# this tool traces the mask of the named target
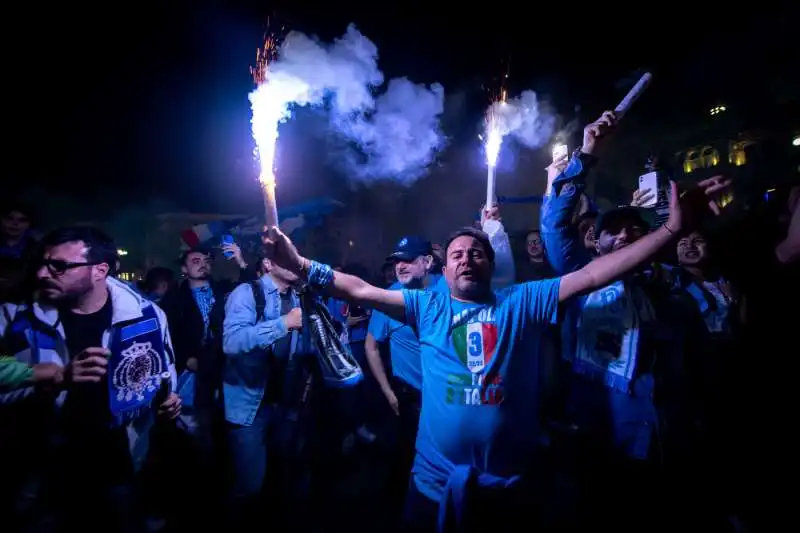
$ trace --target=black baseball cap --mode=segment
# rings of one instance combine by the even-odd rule
[[[406,236],[399,241],[391,255],[387,259],[388,262],[404,261],[409,262],[414,260],[418,257],[428,255],[432,255],[432,247],[431,242],[420,237],[414,236]]]
[[[644,209],[631,206],[622,206],[598,213],[595,223],[595,237],[599,236],[602,231],[615,224],[621,222],[629,222],[640,226],[649,232],[651,225],[647,220],[649,213]]]

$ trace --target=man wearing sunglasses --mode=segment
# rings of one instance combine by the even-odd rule
[[[19,458],[26,478],[36,477],[53,493],[40,492],[29,498],[49,503],[43,512],[37,512],[35,520],[55,520],[59,525],[119,532],[136,524],[134,480],[148,447],[149,433],[155,415],[171,420],[180,414],[180,399],[169,391],[175,384],[174,360],[166,317],[162,310],[110,275],[117,260],[116,244],[104,233],[88,226],[56,230],[42,240],[43,250],[36,272],[38,287],[36,301],[18,306],[6,306],[0,317],[0,332],[18,361],[34,366],[49,363],[63,368],[63,372],[54,374],[53,383],[45,387],[37,384],[0,394],[0,407],[27,423],[7,433],[4,427],[0,433],[25,442],[20,448],[30,452],[27,462]]]

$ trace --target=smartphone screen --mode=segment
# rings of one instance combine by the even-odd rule
[[[557,144],[553,146],[552,155],[553,161],[556,161],[563,157],[568,156],[568,146],[565,144]]]
[[[651,208],[656,206],[658,199],[658,181],[657,172],[650,172],[639,177],[639,191],[649,189],[648,195],[653,196],[648,201],[641,205],[641,207]]]

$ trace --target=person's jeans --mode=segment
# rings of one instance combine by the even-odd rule
[[[229,516],[238,524],[248,524],[250,519],[257,510],[266,476],[268,447],[267,443],[272,409],[268,404],[262,403],[251,425],[247,426],[234,424],[229,424],[227,429],[228,445],[228,452],[231,459],[232,475],[232,484],[229,497]]]

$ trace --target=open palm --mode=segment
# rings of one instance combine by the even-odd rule
[[[273,226],[266,229],[262,237],[262,243],[264,247],[265,256],[269,259],[276,265],[296,274],[301,273],[306,260],[300,255],[297,249],[290,239],[282,232],[277,227]]]
[[[679,194],[677,183],[670,180],[671,192],[670,196],[669,227],[677,231],[699,219],[703,218],[703,212],[706,208],[716,215],[721,213],[718,198],[720,193],[728,189],[731,184],[731,180],[722,176],[716,176],[701,181]]]

